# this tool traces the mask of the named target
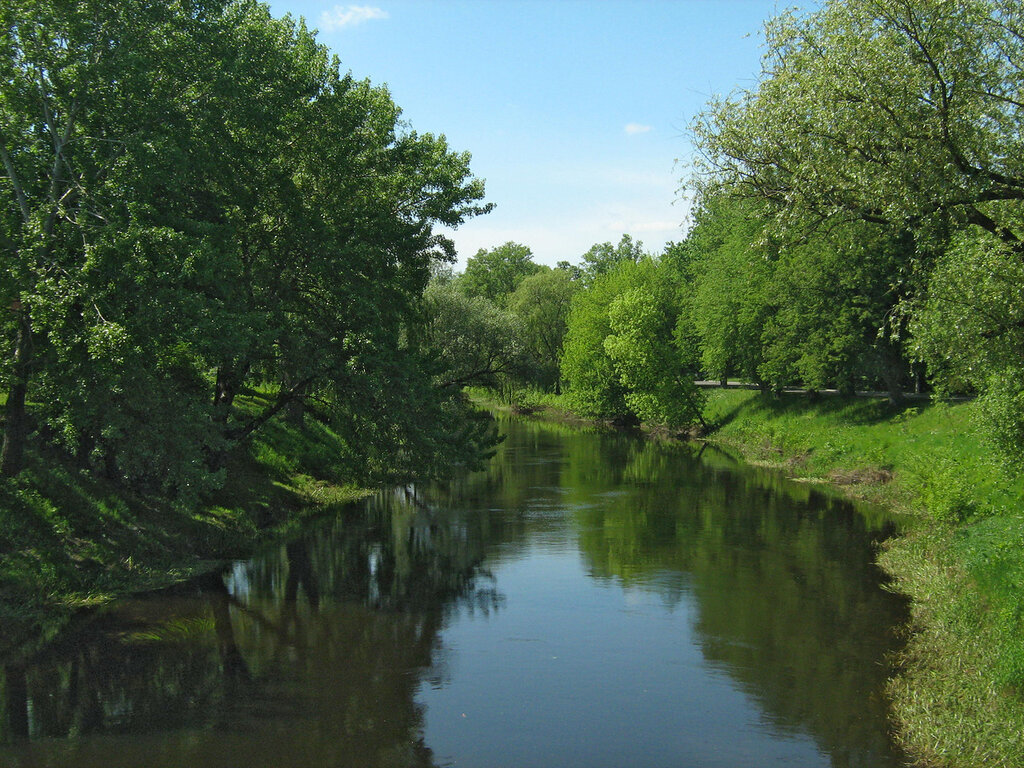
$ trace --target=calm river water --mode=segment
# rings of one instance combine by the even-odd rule
[[[296,539],[196,582],[81,616],[30,660],[4,661],[0,682],[0,766],[251,768],[456,766],[460,768],[760,768],[764,766],[885,768],[902,762],[890,742],[883,686],[906,604],[883,589],[872,551],[893,527],[883,516],[732,462],[710,450],[660,445],[624,435],[505,420],[505,440],[486,473],[473,474],[445,487],[394,490],[311,527]]]

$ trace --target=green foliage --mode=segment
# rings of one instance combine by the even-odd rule
[[[807,214],[840,221],[851,217],[889,222],[897,231],[907,225],[916,230],[946,214],[963,217],[992,232],[1009,223],[1002,209],[986,203],[1019,200],[1021,186],[1020,75],[1024,12],[1019,4],[1000,0],[971,0],[959,3],[891,0],[831,0],[807,16],[785,11],[766,25],[767,50],[758,87],[712,103],[693,128],[704,155],[701,167],[710,186],[722,184],[772,204],[781,225],[805,225]]]
[[[597,276],[589,286],[574,296],[563,351],[563,373],[568,385],[568,395],[574,409],[585,415],[609,418],[639,418],[649,422],[675,428],[685,427],[701,419],[701,397],[693,384],[696,368],[696,353],[687,336],[680,334],[677,327],[681,311],[681,286],[674,266],[645,258],[638,261],[624,260],[609,272]]]
[[[621,293],[612,301],[608,311],[610,333],[604,340],[605,351],[612,360],[616,371],[626,390],[625,399],[631,410],[644,421],[676,428],[685,427],[702,420],[703,397],[693,383],[696,371],[696,361],[681,354],[682,350],[675,342],[676,319],[679,314],[677,290],[666,268],[646,262],[655,273],[639,286]]]
[[[502,377],[514,376],[522,369],[524,357],[521,329],[517,317],[482,296],[468,296],[454,283],[447,284],[434,282],[424,291],[422,308],[423,324],[417,331],[417,343],[423,354],[436,363],[440,386],[447,389],[457,389],[469,385],[498,386]]]
[[[701,369],[716,380],[738,376],[748,381],[761,382],[765,351],[762,340],[765,325],[777,305],[770,284],[774,269],[771,250],[759,243],[763,222],[750,207],[723,198],[708,204],[698,212],[696,223],[684,242],[690,262],[687,267],[692,274],[688,313],[679,320],[687,328],[691,327],[699,345]]]
[[[510,241],[490,250],[481,249],[473,256],[468,258],[465,270],[457,281],[460,286],[468,295],[482,297],[503,306],[525,278],[540,271],[542,267],[534,262],[532,253],[529,247]]]
[[[628,234],[624,234],[617,245],[613,245],[610,241],[593,245],[582,257],[582,262],[579,268],[579,279],[587,284],[591,283],[598,277],[612,271],[622,264],[629,262],[638,263],[646,254],[643,248],[643,243],[639,241],[634,242]]]
[[[173,495],[190,504],[220,485],[228,452],[264,428],[282,411],[330,396],[330,407],[358,419],[360,410],[346,384],[356,377],[418,390],[434,381],[420,359],[402,347],[415,332],[419,302],[434,263],[454,258],[454,246],[434,226],[454,226],[490,208],[480,203],[484,185],[469,173],[469,154],[452,152],[444,138],[409,130],[386,89],[344,75],[302,22],[274,19],[266,5],[255,2],[157,4],[135,0],[119,3],[18,0],[0,8],[0,155],[3,162],[0,293],[9,312],[5,328],[7,359],[0,373],[9,395],[1,471],[15,473],[28,435],[25,400],[37,402],[38,437],[58,444],[83,466],[141,492]],[[274,390],[257,412],[236,406],[238,393],[264,384]],[[422,430],[463,430],[457,419],[420,422]],[[445,443],[450,436],[437,434],[421,445]]]
[[[937,386],[943,394],[977,391],[981,393],[978,416],[1001,455],[1019,469],[1024,465],[1024,365],[1024,305],[1020,300],[1020,287],[1024,278],[1024,264],[1016,250],[987,233],[961,233],[942,256],[930,278],[927,296],[912,309],[912,325],[915,351],[928,365]]]
[[[784,12],[766,26],[767,49],[758,86],[712,102],[692,128],[702,152],[693,181],[705,206],[719,205],[722,195],[749,201],[782,246],[771,289],[778,307],[764,327],[764,359],[757,369],[775,385],[799,381],[816,388],[831,382],[844,389],[881,379],[894,395],[907,381],[903,350],[912,347],[942,392],[980,392],[987,406],[980,412],[995,445],[1014,463],[1020,464],[1021,399],[1012,382],[1021,378],[1019,275],[1024,258],[1024,174],[1021,121],[1024,14],[1021,4],[998,0],[972,0],[963,3],[890,0],[830,0],[811,13]],[[720,352],[707,358],[718,369],[726,359]]]
[[[562,269],[545,269],[524,279],[508,301],[509,310],[518,318],[524,343],[534,362],[533,380],[539,385],[554,388],[559,391],[562,346],[568,325],[568,317],[572,299],[578,288],[568,272]]]
[[[609,312],[612,304],[618,296],[638,286],[638,266],[632,262],[625,262],[610,272],[596,278],[589,287],[575,294],[572,300],[562,354],[562,373],[567,385],[569,398],[575,410],[583,415],[601,417],[627,417],[633,414],[625,400],[626,389],[615,370],[615,366],[605,347],[605,339],[612,333]]]

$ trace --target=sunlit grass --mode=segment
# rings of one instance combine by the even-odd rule
[[[785,396],[773,399],[750,391],[711,391],[707,413],[721,426],[711,438],[739,450],[750,460],[782,467],[792,474],[845,484],[848,491],[915,514],[879,560],[895,579],[894,587],[912,597],[912,621],[900,673],[890,684],[898,730],[911,752],[926,764],[963,768],[1024,766],[1024,563],[1024,482],[1005,468],[975,425],[974,403],[892,405],[880,400]]]

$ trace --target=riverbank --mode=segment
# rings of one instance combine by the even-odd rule
[[[1024,765],[1024,575],[1024,483],[999,464],[974,426],[974,403],[892,405],[884,400],[827,396],[786,395],[772,399],[750,390],[709,390],[705,418],[713,428],[704,439],[739,454],[750,463],[776,468],[797,479],[830,484],[852,497],[883,504],[904,516],[903,533],[879,553],[879,563],[893,577],[893,588],[912,598],[912,615],[905,650],[896,661],[897,672],[891,684],[895,730],[909,753],[923,765],[945,768],[1010,767]],[[524,406],[539,416],[564,420],[574,418],[564,398],[545,396]]]
[[[365,495],[366,491],[347,480],[354,475],[343,459],[348,453],[343,441],[324,424],[308,416],[301,428],[279,419],[267,424],[252,441],[230,454],[223,488],[201,505],[130,493],[123,486],[77,469],[64,456],[47,449],[29,450],[27,469],[14,479],[0,483],[0,621],[5,629],[0,640],[0,653],[12,651],[26,635],[39,635],[39,625],[58,626],[64,615],[77,608],[101,604],[125,594],[164,587],[201,573],[223,560],[247,556],[263,542],[285,536],[308,518]],[[259,396],[255,393],[247,398],[254,410]]]

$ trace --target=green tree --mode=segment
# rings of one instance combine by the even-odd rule
[[[515,376],[521,368],[524,354],[519,323],[515,315],[480,296],[468,296],[452,284],[432,283],[423,295],[423,325],[417,331],[417,343],[426,356],[435,361],[439,386],[460,391],[462,387],[473,385],[498,388],[502,377]]]
[[[472,296],[481,296],[502,306],[525,278],[540,271],[542,267],[533,261],[533,254],[527,246],[510,241],[489,250],[481,249],[473,256],[468,259],[465,270],[458,280],[459,284],[466,293]]]
[[[553,385],[556,393],[560,393],[560,363],[562,350],[572,298],[578,287],[568,272],[562,269],[544,269],[523,280],[509,299],[509,308],[519,319],[525,344],[535,360],[539,380],[545,386]]]
[[[649,265],[642,265],[632,261],[625,261],[607,273],[597,276],[590,285],[576,293],[572,300],[562,352],[562,374],[566,383],[568,396],[575,409],[584,415],[607,418],[635,419],[637,415],[627,402],[626,396],[628,389],[623,383],[613,361],[606,348],[605,341],[612,333],[610,313],[612,305],[619,296],[644,285],[644,278],[649,275]]]
[[[901,285],[892,278],[911,257],[913,244],[909,237],[893,238],[874,225],[852,222],[811,238],[807,243],[782,249],[769,287],[777,308],[766,324],[762,338],[764,346],[761,376],[777,387],[797,382],[813,390],[832,386],[851,394],[858,386],[875,389],[881,384],[894,402],[902,397],[909,370],[898,336],[894,318],[901,299]]]
[[[434,261],[454,258],[454,244],[433,230],[485,211],[482,184],[469,173],[469,154],[452,152],[443,138],[406,130],[387,90],[340,75],[337,65],[301,22],[273,19],[265,5],[250,1],[160,5],[137,0],[114,4],[18,0],[0,7],[4,73],[0,81],[0,154],[5,172],[0,238],[5,260],[1,284],[8,315],[9,361],[3,372],[8,391],[3,472],[16,473],[27,432],[25,402],[29,394],[40,401],[44,428],[82,460],[115,477],[165,492],[196,493],[227,453],[291,404],[327,394],[336,413],[358,417],[353,380],[381,382],[393,375],[407,390],[422,393],[431,381],[422,361],[403,347]],[[258,385],[266,393],[264,410],[243,417],[235,406],[236,394]],[[452,428],[454,421],[421,421],[423,430]]]
[[[704,424],[702,413],[704,399],[694,382],[697,367],[695,349],[677,343],[676,330],[680,314],[679,287],[667,266],[647,260],[637,264],[636,285],[615,297],[608,308],[609,334],[604,341],[604,347],[622,384],[626,387],[625,400],[632,411],[642,420],[675,428],[687,427],[695,423]]]
[[[109,421],[141,414],[162,427],[177,414],[196,414],[189,396],[196,390],[186,357],[166,342],[173,337],[186,347],[193,335],[187,326],[194,305],[194,275],[210,268],[212,252],[189,226],[166,227],[154,213],[188,186],[188,170],[178,150],[205,127],[187,120],[188,96],[202,82],[201,72],[178,66],[181,61],[203,61],[214,34],[175,7],[142,2],[71,4],[29,0],[5,4],[0,11],[0,68],[0,158],[4,166],[3,282],[6,303],[11,309],[11,362],[5,376],[8,392],[2,473],[17,473],[28,430],[25,403],[35,379],[50,374],[45,401],[57,434],[88,450],[90,441],[127,433]],[[184,444],[196,438],[196,429],[182,441],[182,429],[142,430],[135,422],[131,434],[161,456],[181,451],[195,453]],[[197,16],[218,16],[219,3],[197,3]],[[195,219],[179,206],[175,210],[179,222]],[[125,408],[126,398],[139,397],[138,409]],[[160,460],[152,470],[158,474],[167,462]],[[172,407],[157,390],[177,401]],[[118,282],[125,293],[110,290]]]
[[[941,394],[981,392],[981,419],[1003,456],[1019,469],[1024,467],[1024,387],[1021,361],[1024,357],[1024,305],[1020,300],[1020,287],[1024,278],[1024,265],[1011,246],[990,234],[964,232],[958,236],[940,260],[931,277],[926,296],[920,298],[911,313],[914,352],[927,363]]]
[[[614,245],[610,242],[595,244],[583,255],[580,267],[581,277],[585,282],[591,282],[600,275],[606,274],[624,262],[638,262],[646,255],[643,249],[643,242],[635,241],[628,234],[624,234],[618,244]]]
[[[692,276],[687,312],[682,321],[692,324],[700,353],[700,366],[705,374],[721,380],[734,376],[763,385],[764,381],[760,368],[764,360],[763,334],[766,323],[776,310],[777,304],[770,286],[776,260],[773,247],[763,241],[764,218],[758,215],[754,206],[725,198],[707,202],[697,213],[695,224],[684,242],[690,254]]]
[[[929,306],[925,286],[943,291],[932,275],[947,275],[941,264],[965,256],[956,245],[950,258],[942,254],[963,235],[994,248],[997,241],[1018,260],[1024,261],[1021,203],[1024,198],[1021,109],[1024,66],[1024,12],[1020,4],[1003,0],[971,0],[962,4],[932,0],[835,0],[804,16],[788,12],[769,23],[761,84],[711,104],[693,128],[702,153],[695,182],[706,196],[718,191],[759,201],[772,219],[772,228],[790,242],[860,221],[880,228],[868,238],[885,241],[891,308],[918,309]],[[876,315],[881,283],[872,281],[859,298]],[[881,344],[882,370],[893,370],[899,346]],[[848,322],[847,339],[854,339],[860,320]],[[991,333],[978,342],[999,349]],[[931,356],[936,372],[950,369]],[[811,378],[825,374],[819,359]],[[1007,357],[1006,367],[1018,366]]]
[[[895,231],[935,226],[947,218],[980,227],[1020,249],[1021,232],[1012,213],[1024,194],[1024,153],[1021,111],[1024,40],[1024,8],[1010,0],[969,0],[957,3],[928,0],[832,0],[807,16],[785,12],[766,26],[767,50],[758,87],[712,103],[693,127],[704,157],[698,165],[701,186],[719,185],[773,204],[779,223],[801,225],[823,219],[856,218],[883,223]]]

